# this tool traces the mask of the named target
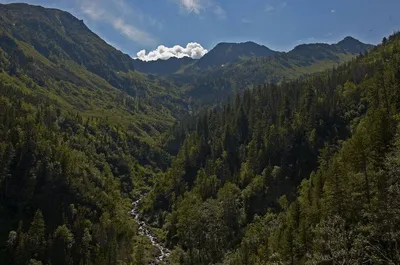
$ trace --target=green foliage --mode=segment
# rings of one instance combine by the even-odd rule
[[[222,43],[218,45],[201,59],[194,63],[192,62],[184,71],[172,76],[173,80],[177,83],[181,83],[186,84],[187,88],[186,94],[192,98],[193,104],[202,106],[204,103],[213,104],[218,104],[236,93],[242,93],[245,89],[250,88],[263,83],[281,83],[282,81],[293,80],[306,75],[326,70],[352,60],[356,56],[367,51],[374,46],[362,43],[352,38],[348,37],[338,43],[330,45],[326,44],[307,44],[298,46],[288,53],[280,52],[273,52],[265,47],[250,43],[238,44],[235,45]]]
[[[9,4],[0,7],[0,127],[0,260],[8,264],[131,264],[135,250],[137,225],[129,216],[130,200],[143,191],[157,171],[167,168],[170,163],[170,156],[156,145],[158,135],[167,128],[184,109],[185,104],[177,96],[177,91],[168,81],[152,80],[134,71],[132,59],[107,44],[85,26],[82,21],[63,11],[24,4]],[[151,250],[147,248],[145,255],[148,260]]]
[[[220,110],[206,110],[191,121],[189,119],[170,132],[166,146],[173,146],[171,140],[182,145],[168,172],[158,179],[153,190],[148,194],[148,212],[169,211],[164,227],[168,232],[167,240],[171,246],[176,245],[182,264],[206,264],[222,262],[228,264],[398,264],[399,258],[398,251],[392,247],[399,243],[398,230],[393,226],[398,206],[390,205],[397,201],[396,174],[391,174],[397,148],[399,100],[400,76],[395,72],[400,61],[400,34],[395,34],[384,44],[374,49],[369,53],[333,70],[279,85],[269,84],[247,90],[233,102],[229,102]]]
[[[18,88],[13,85],[6,86],[2,84],[0,88],[0,103],[2,111],[0,113],[0,213],[2,225],[0,231],[1,245],[1,259],[8,264],[102,264],[130,264],[133,260],[134,247],[137,225],[128,213],[131,207],[131,197],[145,187],[150,180],[152,164],[166,167],[169,162],[162,159],[163,154],[140,140],[132,133],[126,132],[104,119],[84,118],[76,113],[65,111],[55,105],[38,102],[35,97],[23,96]]]
[[[243,92],[225,104],[211,109],[205,109],[178,122],[163,135],[164,151],[159,147],[157,138],[188,106],[178,96],[188,91],[177,90],[168,80],[149,77],[133,71],[130,58],[114,50],[87,29],[82,22],[63,12],[20,4],[1,5],[0,62],[0,261],[5,264],[149,264],[155,251],[145,236],[138,235],[138,225],[129,214],[132,199],[147,192],[141,201],[144,219],[157,227],[157,234],[165,235],[165,245],[174,250],[169,258],[172,264],[399,264],[400,183],[399,174],[400,51],[400,34],[393,34],[381,45],[343,65],[326,72],[279,84],[270,83],[247,89],[247,83],[239,80],[261,65],[266,71],[255,71],[261,82],[282,79],[279,75],[265,76],[290,57],[276,56],[268,65],[254,58],[241,61],[243,73],[229,72],[230,66],[223,69],[233,78],[216,82],[212,75],[198,79],[199,85],[207,79],[206,87],[222,86],[231,81]],[[288,63],[308,71],[320,61],[344,61],[328,45],[300,46]],[[335,47],[351,55],[355,40],[347,38]],[[310,50],[317,49],[319,53],[311,54]],[[213,75],[225,76],[216,71]]]
[[[44,222],[42,213],[38,210],[35,214],[35,215],[32,222],[27,234],[26,241],[27,246],[28,244],[29,250],[29,256],[40,259],[43,257],[45,248],[46,247],[45,236],[45,224]]]
[[[336,44],[309,44],[299,45],[289,52],[275,52],[266,47],[252,42],[238,43],[220,43],[200,59],[182,58],[174,58],[147,62],[135,60],[136,70],[150,75],[161,75],[184,89],[182,96],[190,99],[191,105],[202,108],[205,104],[210,105],[222,103],[229,97],[242,92],[247,88],[264,83],[279,83],[285,80],[293,80],[301,76],[326,70],[345,62],[351,61],[354,57],[371,49],[372,45],[366,44],[347,36],[345,39]]]
[[[148,136],[155,136],[170,126],[173,122],[175,117],[186,111],[187,104],[179,96],[179,90],[170,82],[158,79],[151,80],[144,75],[134,71],[133,59],[110,46],[87,28],[82,21],[63,11],[24,4],[1,5],[0,16],[2,21],[0,29],[0,65],[1,71],[0,78],[3,83],[16,82],[22,93],[31,95],[42,101],[48,101],[63,109],[80,112],[83,117],[108,118],[113,124],[121,126],[136,133],[149,142],[155,141]]]

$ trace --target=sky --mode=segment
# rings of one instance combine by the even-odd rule
[[[377,44],[386,36],[400,29],[400,17],[397,12],[400,8],[400,0],[25,0],[26,3],[65,10],[82,19],[89,28],[110,44],[133,57],[145,60],[166,59],[173,56],[178,57],[188,56],[198,59],[220,42],[238,42],[253,41],[279,51],[287,51],[299,44],[320,42],[335,43],[347,36],[352,36],[366,43]],[[0,3],[8,3],[16,1],[0,0]]]

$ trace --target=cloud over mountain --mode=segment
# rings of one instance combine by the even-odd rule
[[[194,59],[198,59],[205,55],[209,51],[200,44],[195,42],[190,42],[185,47],[179,46],[181,45],[176,45],[172,47],[167,47],[163,45],[158,46],[156,50],[151,51],[148,53],[146,53],[146,50],[142,50],[137,53],[137,58],[143,61],[152,61],[161,59],[162,60],[166,60],[172,57],[181,58],[185,57],[189,57]]]

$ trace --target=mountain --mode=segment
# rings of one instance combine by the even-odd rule
[[[306,61],[318,61],[330,59],[335,60],[338,54],[349,54],[356,55],[371,49],[374,45],[365,44],[351,37],[347,37],[336,44],[331,45],[322,43],[312,44],[304,44],[297,46],[288,53],[274,51],[262,45],[257,44],[253,42],[237,43],[219,43],[209,52],[199,59],[193,59],[186,57],[178,59],[173,57],[167,60],[147,61],[135,60],[135,66],[138,71],[144,73],[161,75],[184,74],[190,74],[208,70],[212,71],[221,67],[225,67],[229,64],[240,63],[248,59],[257,58],[278,57],[285,55],[292,58],[295,57],[304,61],[305,65],[310,64]]]
[[[216,46],[200,59],[192,59],[188,57],[178,58],[173,57],[166,60],[146,61],[142,61],[138,59],[135,60],[135,68],[140,72],[149,74],[166,75],[179,74],[212,68],[219,67],[225,64],[236,62],[249,57],[265,57],[272,56],[277,53],[262,45],[257,44],[253,42],[246,42],[244,43],[218,43]]]
[[[111,84],[120,87],[119,81],[114,71],[126,71],[134,69],[133,61],[129,56],[118,51],[104,41],[86,27],[82,20],[78,20],[69,13],[53,9],[48,9],[38,6],[33,6],[25,4],[12,4],[8,5],[1,5],[0,8],[2,29],[17,40],[22,41],[29,44],[43,56],[53,62],[57,62],[63,60],[71,60],[98,75],[106,77]]]
[[[220,43],[201,59],[195,60],[188,58],[174,58],[164,61],[145,62],[134,60],[129,56],[113,48],[86,27],[82,21],[63,11],[24,4],[0,5],[1,30],[0,35],[0,44],[4,52],[3,61],[6,70],[12,75],[25,74],[38,85],[41,95],[56,101],[61,105],[73,110],[83,111],[84,115],[106,116],[115,121],[124,124],[145,137],[156,134],[165,129],[179,116],[188,112],[189,108],[218,103],[250,86],[267,82],[277,83],[327,69],[349,60],[358,54],[373,47],[349,37],[336,44],[310,44],[298,46],[288,53],[275,52],[266,47],[252,42],[238,43]],[[10,63],[10,57],[17,58]],[[126,115],[127,119],[118,119]]]
[[[362,264],[400,264],[400,257],[396,245],[400,243],[400,173],[399,119],[400,103],[400,32],[391,36],[380,45],[333,69],[278,84],[261,84],[245,90],[228,103],[208,109],[175,125],[165,137],[165,147],[176,156],[170,169],[157,179],[153,189],[147,194],[143,206],[153,221],[160,216],[165,216],[156,226],[165,230],[167,246],[174,249],[170,257],[170,264],[221,264],[234,265],[257,264]],[[337,55],[348,51],[361,52],[346,45],[343,52],[342,42],[336,45],[317,44],[297,46],[290,57],[284,56],[294,66],[297,58],[311,58],[306,63]],[[276,62],[277,58],[264,60]]]
[[[222,67],[218,67],[202,71],[195,71],[191,72],[187,71],[186,75],[176,75],[172,77],[176,82],[181,81],[191,85],[188,90],[188,96],[198,100],[203,103],[206,102],[211,104],[220,102],[235,94],[242,91],[246,88],[257,84],[270,83],[278,83],[284,80],[293,80],[302,76],[326,70],[351,60],[356,56],[369,50],[374,46],[365,44],[348,37],[336,44],[304,44],[297,46],[292,50],[286,53],[278,53],[273,56],[267,57],[252,57],[228,64]]]
[[[207,104],[213,104],[223,101],[246,88],[255,84],[270,83],[278,83],[284,80],[292,80],[305,75],[325,70],[349,61],[358,55],[372,49],[373,45],[363,43],[351,37],[347,37],[335,44],[316,43],[299,45],[288,52],[275,52],[266,47],[252,42],[240,43],[220,43],[208,53],[198,60],[188,58],[163,60],[149,62],[135,61],[137,70],[144,73],[150,74],[163,75],[173,83],[181,87],[186,87],[184,97],[190,99],[192,104],[196,106]]]
[[[37,88],[28,92],[55,101],[64,108],[81,111],[85,116],[107,117],[119,124],[123,124],[145,137],[149,134],[156,134],[161,130],[165,129],[174,121],[174,117],[185,111],[186,105],[178,95],[178,89],[168,81],[156,79],[150,79],[134,70],[134,60],[129,56],[117,50],[108,44],[95,34],[81,21],[64,11],[23,4],[0,5],[0,46],[2,50],[1,60],[4,71],[17,78],[21,75],[25,75],[31,79]]]
[[[77,19],[64,11],[20,4],[0,5],[0,263],[13,265],[82,264],[226,264],[399,264],[400,224],[400,120],[400,33],[394,34],[373,48],[349,37],[334,45],[320,44],[300,45],[290,52],[267,57],[252,57],[192,73],[161,77],[136,71],[134,60],[108,45]],[[207,102],[213,102],[193,111],[193,105]],[[229,102],[222,101],[236,91],[240,92]]]
[[[138,225],[129,214],[133,198],[146,190],[148,184],[157,173],[167,168],[171,162],[171,156],[158,146],[158,137],[172,125],[180,114],[187,112],[187,105],[178,95],[179,90],[168,81],[146,76],[135,71],[133,59],[110,46],[85,26],[83,22],[63,11],[24,4],[0,5],[0,264],[148,264],[159,250],[153,247],[150,241],[138,233]]]
[[[336,47],[340,48],[350,53],[361,53],[374,47],[372,46],[374,45],[367,45],[363,43],[358,40],[353,38],[353,37],[348,36],[343,39],[343,40],[336,44]]]
[[[196,62],[195,66],[201,69],[213,68],[214,67],[219,67],[226,64],[239,61],[251,57],[266,57],[273,56],[278,53],[270,49],[265,46],[257,44],[253,42],[246,42],[244,43],[219,43],[211,50]]]
[[[135,59],[134,62],[135,69],[140,72],[148,74],[163,75],[169,75],[178,73],[182,71],[189,66],[195,64],[196,60],[188,57],[178,58],[173,57],[166,60],[161,60],[161,59],[153,61],[143,61],[139,59]]]
[[[314,61],[319,61],[329,59],[335,59],[340,54],[348,54],[357,55],[365,52],[369,50],[375,46],[363,43],[351,37],[347,37],[335,44],[330,44],[332,45],[322,43],[308,44],[304,44],[296,46],[295,48],[287,53],[288,57],[292,58],[296,58],[299,60],[304,60],[305,64],[307,64],[307,60]]]

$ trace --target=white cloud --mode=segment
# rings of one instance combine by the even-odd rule
[[[268,5],[265,7],[265,10],[266,12],[270,12],[274,10],[276,8],[272,7],[274,6]]]
[[[172,57],[181,58],[185,57],[189,57],[195,59],[201,58],[209,51],[204,48],[200,44],[195,42],[191,42],[186,45],[186,48],[179,45],[176,45],[172,47],[167,47],[163,45],[158,46],[156,50],[151,51],[146,55],[146,50],[142,50],[137,53],[137,58],[143,61],[152,61],[161,59],[162,60],[166,60]]]
[[[201,16],[200,14],[208,9],[212,9],[212,11],[217,18],[220,19],[226,19],[227,15],[227,14],[226,10],[222,8],[222,6],[218,4],[215,0],[174,0],[175,2],[179,4],[180,8],[184,11],[189,14],[193,13]]]
[[[217,5],[214,8],[214,14],[218,17],[216,18],[222,19],[226,19],[227,15],[226,12],[221,6]]]
[[[337,10],[333,9],[332,8],[331,13],[335,13],[336,11]]]
[[[274,5],[270,4],[267,4],[264,9],[265,11],[266,12],[279,11],[285,8],[286,6],[287,8],[287,2],[282,2],[282,3]]]
[[[148,33],[138,28],[128,18],[136,17],[140,20],[144,20],[145,16],[140,12],[135,11],[123,0],[76,0],[83,14],[84,14],[90,19],[97,22],[104,22],[111,25],[114,29],[132,41],[145,45],[154,45],[155,39]],[[149,17],[145,17],[152,22],[153,19]],[[157,24],[154,19],[153,24]]]
[[[85,4],[85,1],[84,3],[81,7],[83,13],[87,15],[93,20],[98,20],[102,18],[104,14],[104,10],[103,10],[99,8],[94,4],[88,4],[90,3]]]
[[[136,28],[132,25],[126,23],[124,20],[120,19],[113,19],[112,22],[113,27],[117,30],[122,34],[133,41],[147,44],[151,44],[154,43],[154,39],[147,33]]]
[[[181,7],[185,9],[186,11],[190,13],[195,12],[193,13],[199,14],[202,9],[204,9],[204,3],[200,0],[179,0],[180,2]]]

